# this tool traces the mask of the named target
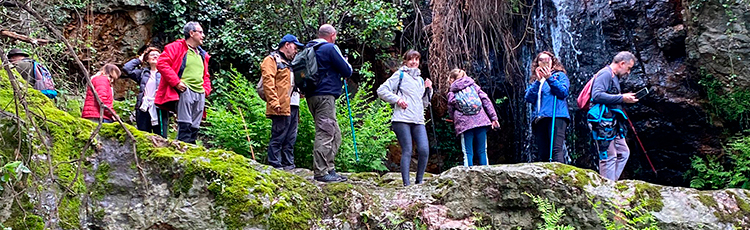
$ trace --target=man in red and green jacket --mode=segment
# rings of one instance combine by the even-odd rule
[[[205,100],[211,89],[210,76],[208,72],[208,66],[210,55],[199,46],[203,44],[204,31],[198,22],[188,22],[184,27],[183,32],[186,39],[180,39],[165,46],[164,51],[158,59],[157,68],[162,77],[155,96],[155,104],[165,111],[172,111],[177,114],[178,132],[178,140],[190,143],[195,143],[199,129],[200,122],[204,116]]]

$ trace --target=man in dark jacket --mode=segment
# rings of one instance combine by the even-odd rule
[[[636,58],[632,53],[624,51],[617,54],[613,59],[612,63],[598,72],[592,85],[592,106],[587,115],[593,134],[600,159],[599,164],[600,175],[614,181],[618,180],[625,166],[629,157],[629,150],[625,138],[627,131],[627,127],[624,123],[629,119],[625,115],[622,106],[623,103],[635,103],[639,100],[635,97],[635,93],[621,93],[620,80],[628,75],[635,63]]]
[[[211,93],[211,84],[208,71],[208,66],[210,55],[199,46],[203,44],[204,32],[201,26],[196,22],[188,22],[184,27],[183,33],[186,39],[180,39],[165,46],[164,51],[160,56],[157,63],[157,68],[162,77],[157,90],[154,103],[163,110],[170,111],[176,111],[178,127],[178,140],[190,143],[195,143],[199,129],[199,126],[204,114],[205,98]]]
[[[27,81],[29,85],[34,86],[36,78],[30,77],[33,66],[33,59],[29,58],[29,55],[20,49],[11,49],[7,55],[9,60],[21,75],[23,79]]]
[[[320,43],[325,43],[318,46],[315,51],[318,69],[317,74],[318,81],[315,88],[306,94],[309,109],[314,119],[316,129],[316,133],[314,142],[313,159],[314,178],[319,181],[326,182],[332,182],[345,181],[347,178],[335,173],[334,159],[339,149],[341,142],[341,133],[336,118],[335,100],[342,94],[343,78],[351,77],[352,72],[352,68],[335,43],[337,33],[334,27],[329,24],[325,24],[320,27],[317,35],[318,39],[312,40],[305,47],[312,47]]]

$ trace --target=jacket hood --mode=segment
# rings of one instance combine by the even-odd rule
[[[420,77],[421,75],[421,70],[418,68],[410,68],[406,66],[403,66],[399,68],[399,71],[401,71],[415,78]]]
[[[465,88],[474,84],[475,84],[475,82],[472,78],[468,77],[463,77],[458,79],[451,84],[450,91],[453,92],[457,92],[464,89]]]

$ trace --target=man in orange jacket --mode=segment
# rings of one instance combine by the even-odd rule
[[[164,51],[158,59],[157,68],[162,77],[155,96],[155,104],[164,110],[177,113],[178,133],[178,140],[194,144],[197,138],[200,122],[204,116],[205,100],[211,89],[210,76],[208,72],[208,66],[210,55],[200,47],[203,43],[204,37],[204,30],[198,22],[188,22],[184,27],[183,32],[186,39],[179,39],[165,46]]]

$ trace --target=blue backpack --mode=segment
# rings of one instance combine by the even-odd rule
[[[458,106],[458,110],[465,115],[474,115],[479,113],[482,109],[482,101],[473,85],[472,85],[465,88],[460,91],[456,92],[455,97]]]

